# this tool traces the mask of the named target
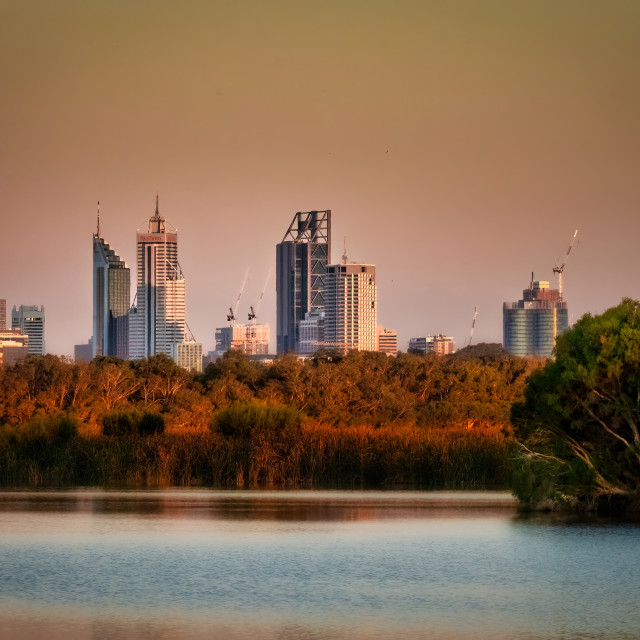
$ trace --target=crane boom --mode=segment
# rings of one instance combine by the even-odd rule
[[[471,326],[469,338],[466,346],[471,346],[472,341],[474,332],[476,319],[478,314],[477,307],[476,305],[474,308],[474,314],[473,314]]]
[[[229,309],[229,314],[227,314],[227,321],[233,325],[235,322],[237,316],[237,312],[240,301],[244,291],[245,286],[247,281],[249,270],[247,269],[245,273],[241,288],[239,293],[234,307]]]
[[[250,311],[248,315],[248,320],[253,322],[255,324],[258,312],[260,308],[264,295],[267,286],[271,276],[271,269],[269,269],[261,292],[257,303],[256,307],[250,306]]]
[[[578,233],[578,230],[576,229],[572,238],[569,245],[563,260],[561,264],[559,264],[562,256],[559,257],[552,271],[558,275],[558,292],[561,299],[562,297],[562,275]]]

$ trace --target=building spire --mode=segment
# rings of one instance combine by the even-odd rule
[[[348,260],[346,245],[347,236],[344,236],[344,252],[342,256],[342,263],[346,265]]]
[[[159,217],[159,197],[157,192],[156,197],[156,204],[155,213],[155,217]]]
[[[100,235],[100,203],[98,200],[97,207],[97,234],[96,234],[99,239]]]

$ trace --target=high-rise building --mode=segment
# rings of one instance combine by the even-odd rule
[[[378,326],[377,330],[378,334],[378,351],[393,356],[397,356],[398,351],[397,332],[391,329],[387,329],[382,326]]]
[[[97,231],[93,236],[93,324],[92,357],[101,356],[111,356],[123,359],[128,359],[129,344],[130,274],[130,270],[126,264],[105,241],[100,232],[100,214],[98,210],[98,220]]]
[[[159,214],[158,199],[156,198],[155,214],[149,218],[147,231],[137,231],[137,278],[136,301],[130,312],[129,321],[129,358],[134,359],[144,358],[162,353],[171,356],[172,346],[185,340],[185,282],[178,260],[178,237],[176,228],[168,229],[166,219]]]
[[[11,366],[23,362],[29,352],[28,345],[30,338],[19,329],[6,329],[0,330],[0,365]]]
[[[270,329],[269,324],[235,324],[232,326],[217,328],[215,332],[216,353],[220,355],[224,354],[227,350],[237,350],[252,356],[259,355],[267,355],[269,351]]]
[[[13,307],[12,314],[12,329],[20,329],[22,334],[26,334],[29,338],[28,350],[29,354],[45,355],[45,311],[44,306],[39,307],[36,305],[20,305],[20,308]]]
[[[328,265],[325,283],[325,344],[331,348],[346,352],[351,350],[366,351],[378,351],[377,326],[377,294],[374,265],[351,263]]]
[[[558,290],[550,289],[548,281],[536,281],[532,278],[528,289],[523,290],[523,298],[516,302],[505,302],[503,306],[503,342],[505,349],[514,355],[523,357],[530,356],[552,357],[557,336],[568,328],[568,307]]]
[[[0,331],[4,331],[6,328],[6,299],[0,299]]]
[[[91,362],[94,356],[93,349],[93,339],[89,339],[87,343],[82,344],[74,345],[74,362]]]
[[[331,253],[331,210],[296,213],[281,243],[276,246],[277,335],[277,350],[278,354],[298,350],[300,320],[304,319],[307,312],[319,310],[325,307],[325,276]]]

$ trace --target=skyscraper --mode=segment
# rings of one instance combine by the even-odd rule
[[[148,231],[137,231],[137,279],[136,302],[130,313],[129,332],[129,357],[133,359],[143,358],[162,353],[172,356],[172,346],[185,340],[185,282],[178,260],[178,239],[175,227],[168,231],[166,219],[159,214],[158,199],[156,198],[155,214],[148,219]]]
[[[323,309],[325,305],[325,275],[331,252],[331,210],[296,213],[281,243],[276,246],[277,335],[277,352],[282,353],[298,350],[299,334],[299,324],[307,312]]]
[[[124,262],[101,236],[100,229],[100,213],[98,209],[97,233],[93,234],[93,324],[92,357],[101,356],[112,356],[124,359],[128,359],[129,344],[128,317],[130,305],[130,270]]]
[[[20,329],[21,333],[27,335],[29,339],[28,344],[28,350],[29,354],[45,355],[45,311],[44,306],[39,307],[36,305],[20,305],[20,308],[13,307],[12,314],[12,329]]]
[[[6,329],[6,299],[0,299],[0,331],[2,331]]]
[[[514,355],[523,357],[530,356],[552,357],[557,336],[568,328],[568,307],[558,290],[549,289],[549,281],[534,281],[532,273],[532,280],[528,289],[523,290],[523,299],[516,302],[505,302],[503,306],[503,342],[505,349]]]
[[[325,283],[325,316],[324,335],[327,346],[346,352],[351,350],[366,351],[378,351],[377,320],[377,292],[374,265],[344,263],[337,265],[328,265]]]

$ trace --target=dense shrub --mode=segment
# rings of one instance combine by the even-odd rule
[[[259,434],[267,436],[294,436],[298,434],[304,419],[304,414],[293,407],[281,405],[268,405],[254,402],[234,405],[214,415],[211,421],[211,429],[226,437],[235,438],[247,438]]]
[[[139,435],[145,436],[163,433],[165,428],[165,424],[164,417],[160,414],[147,411],[135,410],[118,410],[106,413],[102,417],[102,429],[103,435],[110,436],[116,436]]]

